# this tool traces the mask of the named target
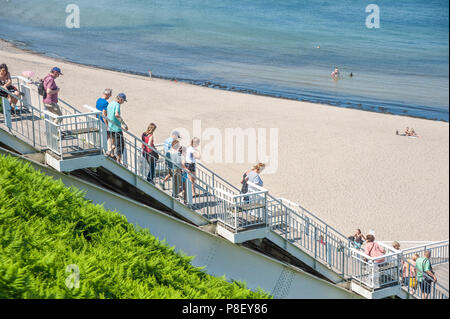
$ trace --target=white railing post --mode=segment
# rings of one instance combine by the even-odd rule
[[[268,205],[267,196],[267,192],[264,193],[264,197],[265,205],[264,204],[265,215],[264,220],[266,228],[267,228],[269,224],[268,211]]]
[[[237,216],[238,212],[236,204],[236,197],[234,197],[233,200],[234,219],[234,225],[235,233],[237,233],[238,227]]]
[[[6,126],[10,129],[12,129],[11,111],[11,107],[9,102],[7,99],[7,98],[2,97],[2,103],[3,113],[5,118],[5,122]]]
[[[57,125],[56,123],[56,128],[58,133],[59,139],[59,144],[60,154],[61,160],[63,159],[62,142],[61,125],[59,122]],[[57,119],[59,118],[57,117],[56,117]]]
[[[106,153],[108,152],[107,132],[107,128],[105,123],[101,121],[100,122],[100,130],[101,146],[105,154]]]
[[[138,151],[137,144],[137,140],[135,136],[134,141],[134,172],[136,176],[137,174],[137,155]],[[154,182],[154,176],[152,176],[151,169],[152,171],[152,166],[151,164],[153,160],[151,156],[152,155],[149,155],[150,161],[150,172],[152,179],[153,177],[152,181]],[[125,140],[125,138],[123,139]],[[125,143],[125,141],[123,142]]]
[[[187,201],[189,206],[193,205],[192,204],[192,184],[189,178],[189,171],[186,178],[186,187]]]

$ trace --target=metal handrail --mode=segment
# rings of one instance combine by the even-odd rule
[[[296,206],[304,211],[313,218],[320,222],[328,227],[328,229],[332,230],[342,237],[345,241],[348,241],[348,238],[333,227],[329,225],[324,221],[308,210],[300,205],[284,198],[278,198],[279,200],[288,202],[292,205]]]
[[[26,102],[25,100],[13,94],[7,90],[0,86],[0,91],[1,91],[8,94],[11,97],[23,103]]]
[[[212,180],[204,179],[210,175],[199,176],[194,175],[182,165],[177,164],[163,152],[158,150],[159,144],[154,147],[146,143],[129,131],[124,131],[124,135],[129,139],[125,142],[130,144],[134,153],[135,174],[137,174],[137,158],[142,156],[139,144],[147,147],[157,153],[162,160],[166,161],[185,174],[194,178],[207,190],[208,194],[219,201],[229,201],[217,195],[220,193],[234,199],[251,195],[265,194],[264,204],[266,209],[265,226],[273,229],[281,227],[285,230],[287,239],[289,232],[305,232],[308,242],[297,241],[303,249],[314,254],[314,258],[325,264],[335,267],[345,277],[352,277],[352,270],[347,269],[349,262],[353,259],[362,258],[364,262],[370,264],[379,259],[400,256],[399,261],[403,253],[399,252],[390,253],[377,257],[371,257],[349,246],[349,239],[334,228],[301,206],[283,198],[276,198],[270,194],[268,190],[248,181],[248,184],[260,190],[259,192],[242,194],[239,189],[202,164],[197,162],[199,168],[211,174]],[[338,251],[342,248],[342,261],[332,261],[329,257],[330,251]],[[77,117],[81,112],[59,98],[63,104],[68,106],[75,114],[64,115],[58,117],[63,118]],[[92,111],[84,114],[98,116],[101,112],[85,104],[85,106]],[[216,218],[228,222],[224,219],[230,219],[225,207],[222,215]],[[316,245],[319,239],[325,243],[324,247]],[[44,114],[55,117],[52,113],[44,112]],[[234,216],[235,222],[234,226],[237,228],[236,216]],[[285,221],[283,225],[279,223],[280,219]],[[37,84],[23,78],[28,83]],[[18,98],[8,92],[12,97]],[[289,222],[292,229],[288,228]],[[297,208],[289,207],[290,205]]]
[[[410,251],[419,251],[419,247],[420,248],[424,248],[424,249],[420,249],[421,251],[426,250],[425,248],[428,246],[437,245],[445,243],[449,244],[449,240],[441,240],[443,241],[432,242],[428,242],[425,244],[420,245],[408,248],[402,249],[403,252]]]
[[[417,273],[411,278],[410,272],[411,266],[417,272],[415,265],[411,264],[408,260],[403,260],[403,262],[409,265],[408,269],[408,273],[405,277],[405,274],[402,274],[401,285],[405,291],[406,290],[408,294],[415,296],[420,288],[418,286],[419,284],[417,280]],[[422,271],[422,276],[427,279],[431,282],[430,289],[431,299],[441,299],[443,298],[436,298],[441,296],[435,296],[437,290],[445,299],[449,299],[449,290],[443,286],[438,282],[434,282],[433,278],[426,273]],[[411,293],[410,280],[414,278],[416,281],[416,287],[412,290],[415,292]],[[435,289],[431,290],[431,285],[434,285]],[[407,279],[407,284],[404,283],[403,279]],[[421,292],[417,298],[424,292]]]

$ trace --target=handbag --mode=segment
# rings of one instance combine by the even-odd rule
[[[150,153],[153,158],[157,161],[159,159],[159,155],[156,151],[152,150],[151,151]]]

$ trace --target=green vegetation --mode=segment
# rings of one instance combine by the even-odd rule
[[[0,113],[4,112],[3,111],[3,107],[2,102],[3,104],[2,99],[1,97],[0,100]]]
[[[84,199],[82,191],[66,188],[61,181],[56,181],[35,170],[16,158],[0,156],[0,298],[271,298],[268,294],[260,290],[254,292],[247,289],[243,283],[229,283],[223,278],[215,278],[190,264],[191,258],[176,252],[166,244],[159,241],[146,230],[137,228],[127,222],[125,217],[117,213],[105,210],[102,206],[95,205]],[[66,271],[68,265],[76,265],[79,270],[79,288],[68,289],[65,282],[72,283],[73,273]]]

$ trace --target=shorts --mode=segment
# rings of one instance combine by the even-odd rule
[[[63,114],[61,110],[59,105],[57,103],[47,104],[49,103],[44,103],[45,110],[55,115],[56,116],[62,116]],[[62,123],[63,119],[61,118],[55,118],[54,121],[59,124]]]
[[[196,167],[195,168],[195,163],[185,163],[185,165],[188,171],[192,173],[195,173]]]
[[[15,89],[15,87],[11,85],[7,87],[7,89],[10,93],[14,93],[14,92],[18,91],[16,87]],[[9,96],[7,93],[1,90],[0,91],[0,95],[1,97],[5,97],[5,98]]]
[[[424,279],[423,280],[419,282],[419,286],[422,293],[428,294],[430,293],[431,289],[432,282]]]
[[[109,139],[110,137],[112,140],[112,145],[115,145],[115,151],[117,155],[122,155],[124,151],[125,146],[124,143],[124,138],[123,133],[122,131],[118,132],[108,131],[109,135]]]

